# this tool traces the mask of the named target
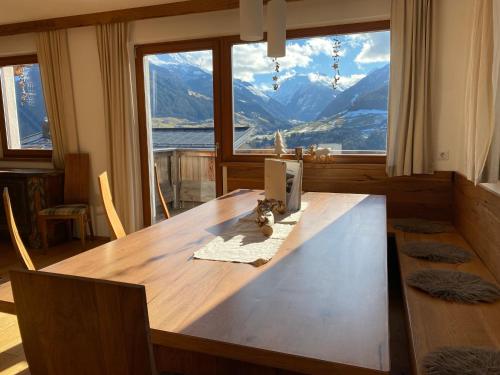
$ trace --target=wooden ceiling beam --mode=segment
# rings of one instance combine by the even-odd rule
[[[171,3],[117,10],[87,14],[23,22],[0,25],[0,36],[68,28],[71,28],[118,22],[125,22],[152,18],[167,17],[227,10],[239,8],[239,0],[189,0]],[[289,2],[302,1],[300,0],[286,0]],[[263,0],[266,3],[270,0]]]

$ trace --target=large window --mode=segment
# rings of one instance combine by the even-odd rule
[[[145,61],[149,78],[147,83],[148,117],[152,135],[153,151],[163,149],[214,149],[214,112],[213,89],[213,66],[211,50],[151,54],[145,56]]]
[[[266,56],[266,43],[232,44],[233,130],[233,154],[248,154],[269,153],[274,144],[274,135],[277,130],[281,132],[290,151],[297,147],[307,148],[313,145],[322,148],[329,148],[333,154],[385,154],[386,149],[388,90],[389,83],[390,31],[376,31],[350,34],[304,37],[287,40],[286,57],[274,61]]]
[[[0,81],[1,85],[0,96],[0,133],[2,140],[3,155],[7,157],[50,157],[52,146],[43,93],[39,68],[36,57],[31,55],[0,59]]]
[[[144,97],[145,123],[141,128],[151,135],[151,142],[147,149],[147,160],[153,160],[156,167],[157,179],[163,196],[169,207],[170,214],[175,215],[216,197],[216,154],[215,125],[216,119],[214,104],[219,99],[213,85],[217,81],[214,61],[218,57],[217,43],[203,42],[186,44],[181,43],[158,45],[138,50],[139,75],[144,82],[139,82],[140,97]],[[153,222],[164,220],[158,193],[150,216]],[[152,180],[146,185],[143,180],[143,189],[152,191]]]

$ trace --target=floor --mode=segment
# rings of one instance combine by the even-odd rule
[[[0,375],[24,375],[29,374],[28,367],[25,359],[20,336],[17,324],[17,318],[13,315],[5,314],[0,312]],[[46,251],[36,250],[28,250],[37,269],[42,268],[70,257],[89,249],[103,244],[106,240],[100,239],[88,242],[84,249],[79,241],[72,241],[56,246],[50,247]],[[10,242],[6,240],[0,240],[0,284],[8,280],[8,270],[14,268],[21,268]]]
[[[388,248],[389,292],[390,299],[389,304],[391,367],[391,375],[411,375],[408,353],[408,340],[406,334],[406,326],[397,256],[394,240],[389,239]],[[0,375],[29,375],[15,315],[0,313]],[[30,252],[36,267],[41,268],[62,260],[106,242],[100,239],[89,243],[86,249],[82,249],[80,242],[76,241],[57,246],[50,247],[45,253],[35,249]],[[0,284],[8,279],[8,269],[14,267],[21,267],[9,242],[0,242]]]

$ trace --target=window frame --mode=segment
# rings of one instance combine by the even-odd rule
[[[134,45],[135,63],[135,78],[137,101],[136,100],[139,131],[139,145],[141,169],[141,178],[143,209],[143,220],[146,227],[152,224],[152,211],[151,206],[154,190],[150,185],[151,167],[149,156],[150,148],[149,132],[147,119],[145,74],[144,69],[144,57],[149,55],[174,53],[191,52],[206,50],[212,50],[213,78],[214,131],[215,148],[216,178],[216,195],[221,196],[223,189],[223,180],[221,164],[221,154],[220,150],[222,146],[221,115],[221,81],[220,72],[223,70],[220,65],[221,58],[220,42],[220,38],[205,38],[192,40],[164,42],[138,45]]]
[[[232,46],[237,45],[264,42],[268,39],[266,34],[263,41],[255,42],[242,42],[239,36],[230,36],[221,38],[221,65],[222,69],[221,74],[221,97],[223,102],[221,103],[222,115],[222,139],[225,141],[221,143],[222,159],[223,163],[242,162],[262,162],[267,157],[275,156],[270,153],[261,153],[253,155],[249,154],[238,154],[234,152],[233,123],[233,103]],[[381,21],[376,21],[317,27],[287,30],[287,40],[292,39],[308,38],[335,35],[360,33],[367,32],[390,31],[390,20],[383,20]],[[331,160],[323,162],[326,163],[344,163],[367,164],[386,164],[386,154],[341,154],[332,156]],[[281,157],[293,159],[295,154],[288,154]]]
[[[2,159],[28,160],[50,160],[52,156],[52,150],[32,149],[10,149],[8,146],[6,128],[5,116],[3,102],[3,94],[0,87],[0,135],[2,147]],[[31,54],[27,55],[21,55],[4,57],[0,57],[0,68],[7,66],[26,64],[38,64],[38,59],[36,54]],[[45,107],[46,109],[46,102]]]

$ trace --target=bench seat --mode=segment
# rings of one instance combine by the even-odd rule
[[[427,353],[444,346],[472,346],[496,348],[500,351],[500,302],[492,304],[483,303],[476,305],[467,305],[447,302],[433,297],[407,285],[405,281],[406,277],[415,271],[426,269],[447,269],[463,271],[477,275],[488,281],[499,283],[477,255],[458,232],[438,234],[425,234],[407,233],[394,229],[389,222],[389,228],[396,238],[401,276],[404,302],[408,327],[408,334],[410,342],[410,356],[414,374],[423,375],[422,362]],[[406,255],[399,250],[404,243],[412,241],[435,241],[454,244],[469,250],[473,254],[473,258],[470,262],[462,264],[451,264],[430,262],[413,258]]]

